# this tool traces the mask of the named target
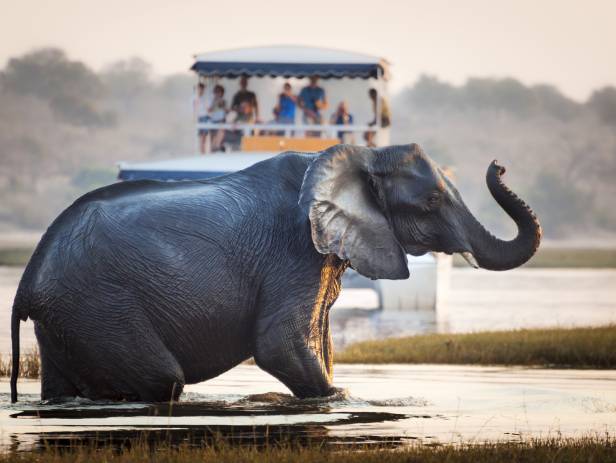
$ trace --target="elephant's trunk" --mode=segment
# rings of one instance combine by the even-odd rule
[[[540,243],[542,231],[539,221],[531,209],[513,192],[503,183],[501,177],[505,172],[505,168],[493,161],[487,170],[486,179],[487,185],[493,197],[504,210],[516,223],[518,230],[517,236],[512,241],[506,241],[496,238],[489,232],[470,214],[469,237],[473,255],[480,267],[491,270],[508,270],[522,265],[534,255]]]

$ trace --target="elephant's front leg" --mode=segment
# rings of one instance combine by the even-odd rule
[[[329,310],[337,298],[341,288],[341,277],[348,265],[333,255],[319,256],[319,267],[314,266],[314,274],[296,275],[296,284],[284,288],[284,296],[280,297],[280,289],[273,294],[265,292],[261,300],[262,305],[255,335],[255,348],[254,355],[257,365],[280,380],[298,397],[321,397],[334,394],[337,390],[332,386],[333,366],[333,353],[329,322]]]
[[[332,385],[332,353],[331,338],[329,334],[329,322],[327,313],[317,314],[316,320],[308,314],[305,315],[294,311],[279,318],[274,316],[270,319],[266,318],[257,322],[260,328],[257,335],[255,349],[255,360],[258,366],[274,376],[282,382],[291,390],[293,394],[300,398],[329,396],[334,393],[335,389]]]

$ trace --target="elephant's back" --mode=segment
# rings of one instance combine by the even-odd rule
[[[147,258],[149,253],[156,254],[168,247],[164,240],[152,235],[161,234],[169,224],[160,221],[160,217],[166,217],[168,221],[177,221],[181,207],[180,196],[195,197],[198,189],[204,199],[212,186],[193,182],[182,182],[172,183],[149,181],[139,181],[114,184],[86,194],[78,199],[58,216],[43,235],[27,265],[19,285],[14,304],[23,320],[29,316],[35,320],[44,306],[53,306],[53,300],[66,293],[66,288],[82,287],[91,290],[97,287],[90,281],[85,281],[89,275],[108,274],[110,268],[121,263],[126,264],[140,256]]]

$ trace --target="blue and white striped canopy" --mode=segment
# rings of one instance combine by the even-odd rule
[[[385,59],[369,55],[332,49],[289,45],[279,46],[255,47],[205,53],[195,56],[195,62],[191,69],[202,75],[210,77],[237,77],[243,75],[251,76],[292,77],[299,78],[314,75],[324,78],[388,78],[388,63]]]

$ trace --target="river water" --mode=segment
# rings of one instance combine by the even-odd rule
[[[331,401],[299,401],[288,396],[287,388],[253,365],[242,365],[211,381],[186,387],[181,404],[172,406],[136,403],[108,404],[81,401],[55,405],[39,403],[39,382],[20,381],[20,403],[10,406],[7,380],[0,381],[0,444],[6,449],[102,439],[118,442],[148,431],[158,439],[198,443],[216,433],[233,441],[260,442],[278,437],[324,442],[332,446],[353,443],[402,445],[409,442],[463,442],[494,440],[515,440],[532,436],[577,436],[616,431],[616,371],[569,370],[431,365],[335,365],[335,384],[346,391]],[[502,273],[453,268],[450,291],[438,311],[384,313],[370,309],[377,303],[375,295],[361,290],[346,293],[332,313],[332,329],[337,348],[358,340],[427,332],[459,332],[526,327],[597,325],[616,322],[616,270],[519,269]],[[9,321],[10,307],[22,269],[0,267],[0,352],[10,352]],[[34,346],[31,322],[22,324],[22,347]]]
[[[253,365],[242,365],[212,380],[187,387],[180,403],[172,406],[137,403],[93,403],[84,401],[53,405],[38,404],[39,382],[23,380],[20,385],[20,402],[10,406],[7,381],[0,382],[0,447],[18,449],[98,441],[121,443],[127,438],[141,436],[145,431],[164,441],[200,444],[215,433],[234,442],[259,443],[283,438],[335,445],[387,443],[394,446],[415,442],[436,443],[518,440],[530,437],[578,437],[595,433],[616,433],[616,371],[569,370],[425,365],[339,365],[335,367],[335,384],[347,390],[332,401],[299,400],[291,398],[283,385]]]

